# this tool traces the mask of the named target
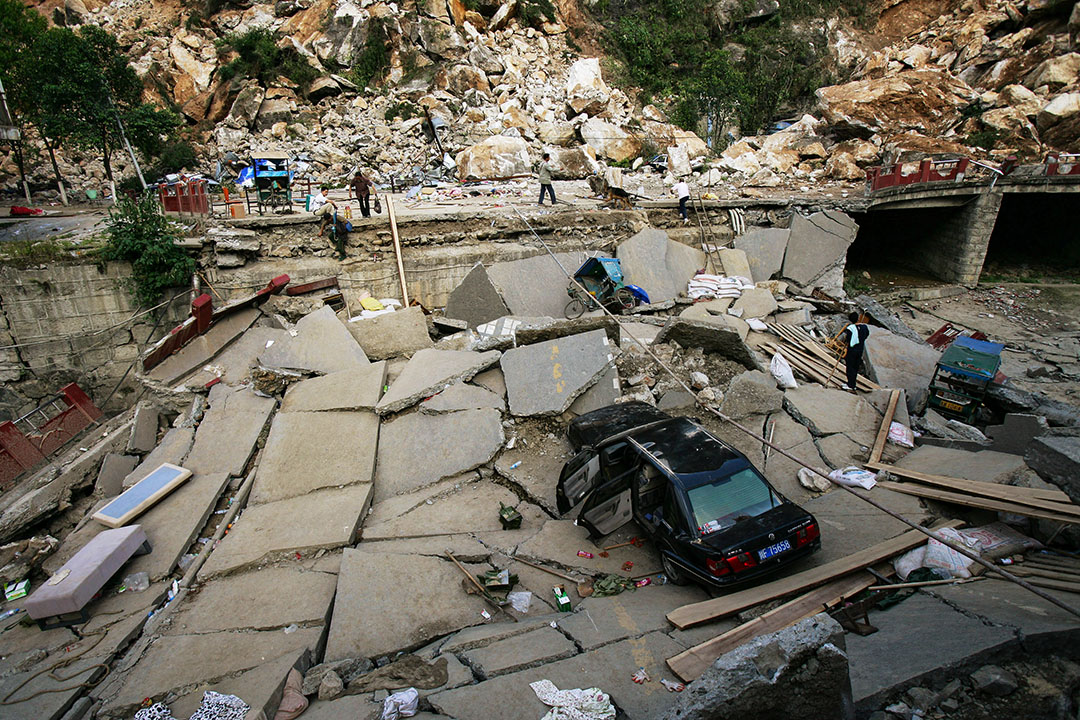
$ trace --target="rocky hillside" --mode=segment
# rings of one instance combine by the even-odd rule
[[[135,1],[48,0],[38,8],[55,23],[96,23],[117,36],[144,81],[146,96],[179,109],[207,171],[223,156],[274,147],[306,155],[312,179],[341,182],[354,165],[368,166],[383,180],[421,166],[464,180],[525,174],[544,149],[551,150],[564,178],[581,177],[607,166],[668,150],[670,169],[679,174],[700,170],[706,183],[773,185],[811,181],[860,181],[865,167],[885,161],[960,154],[983,159],[1040,159],[1047,151],[1080,149],[1080,4],[1051,0],[889,0],[876,4],[868,31],[830,18],[820,19],[829,40],[829,66],[848,81],[818,90],[805,118],[777,137],[737,137],[717,158],[697,136],[668,123],[663,106],[642,105],[632,90],[612,87],[609,61],[598,56],[603,30],[575,0],[561,0],[553,6],[534,0],[422,0],[403,4],[373,0],[278,0],[272,3],[223,0],[185,4],[172,0]],[[310,84],[264,73],[261,80],[226,70],[236,55],[223,41],[259,28],[270,30],[283,51],[315,68]],[[68,154],[62,169],[77,187],[101,182],[99,163]],[[757,21],[779,8],[778,2],[736,3],[720,1],[725,13],[740,12]],[[0,165],[0,183],[14,184],[13,161]],[[427,116],[439,127],[437,144],[431,137]],[[375,65],[367,88],[356,81]],[[46,167],[39,168],[36,179],[47,186]],[[552,7],[554,18],[543,17],[542,6]]]

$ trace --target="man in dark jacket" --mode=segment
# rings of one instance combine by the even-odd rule
[[[847,384],[841,388],[854,391],[856,389],[859,370],[862,363],[866,340],[869,334],[869,327],[864,323],[860,323],[860,313],[852,312],[849,316],[850,324],[846,327],[841,336],[847,347],[845,358]]]
[[[374,186],[372,181],[361,171],[358,170],[351,184],[353,192],[358,200],[362,217],[366,218],[370,217],[370,195]]]

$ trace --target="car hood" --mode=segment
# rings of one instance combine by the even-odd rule
[[[721,554],[757,549],[785,539],[792,527],[814,518],[808,512],[794,503],[786,502],[756,517],[745,519],[726,529],[709,535],[702,538],[702,545]]]

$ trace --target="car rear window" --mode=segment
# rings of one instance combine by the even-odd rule
[[[779,505],[780,501],[768,485],[753,468],[748,467],[725,478],[689,489],[687,494],[693,515],[693,521],[700,534],[708,534],[731,527],[742,517],[756,517]]]

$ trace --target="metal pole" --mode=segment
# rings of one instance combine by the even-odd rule
[[[718,410],[707,406],[699,402],[699,406],[745,434],[826,480],[930,538],[938,541],[955,551],[1056,606],[1075,616],[1080,618],[1080,610],[1058,599],[1005,570],[986,561],[963,546],[944,538],[938,537],[934,533],[901,515],[885,507],[877,501],[846,486],[838,483],[831,478],[722,413]],[[692,389],[671,370],[648,345],[637,338],[623,326],[629,337],[635,341],[688,393],[695,395]],[[518,213],[530,231],[541,243],[549,254],[554,258],[554,254],[519,211]],[[618,324],[618,318],[600,304],[600,309]]]

